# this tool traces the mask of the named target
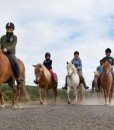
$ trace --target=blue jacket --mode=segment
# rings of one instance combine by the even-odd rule
[[[73,63],[71,64],[75,64],[74,65],[77,69],[78,70],[82,70],[82,62],[80,58],[76,59],[73,58],[71,62]]]

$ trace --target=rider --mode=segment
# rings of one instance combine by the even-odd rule
[[[112,57],[111,56],[111,52],[112,52],[110,48],[108,48],[105,50],[105,54],[106,56],[102,59],[100,60],[101,66],[102,66],[105,61],[108,61],[113,67],[114,63],[114,58]],[[100,92],[100,78],[99,76],[98,83],[98,92]],[[112,73],[114,79],[114,73],[112,68]]]
[[[13,71],[16,78],[17,84],[22,82],[24,80],[21,76],[20,78],[19,66],[15,55],[16,51],[17,37],[18,36],[15,36],[13,32],[15,28],[14,24],[10,22],[6,24],[6,35],[3,35],[1,38],[1,42],[0,40],[1,44],[1,47],[3,51],[3,52],[8,58],[11,64],[12,68]]]
[[[44,66],[49,70],[51,74],[53,79],[54,79],[55,83],[57,83],[58,82],[57,75],[53,72],[52,67],[52,60],[50,59],[51,57],[51,55],[48,51],[45,55],[45,59],[43,63]]]
[[[102,73],[103,69],[102,64],[101,66],[101,62],[100,60],[100,64],[96,69],[96,70],[100,75]]]
[[[90,87],[86,86],[85,80],[83,76],[82,67],[82,62],[79,56],[79,52],[77,51],[74,52],[74,57],[71,62],[72,62],[72,65],[73,63],[76,68],[80,77],[80,83],[83,83],[86,90],[87,89]],[[65,87],[61,88],[63,89],[67,89],[67,82],[66,80]],[[67,76],[66,79],[67,81]]]

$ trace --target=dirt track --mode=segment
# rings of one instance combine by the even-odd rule
[[[90,98],[88,99],[86,99],[85,102],[81,103],[84,105],[67,105],[67,103],[63,102],[65,103],[56,104],[58,105],[51,104],[47,106],[39,105],[39,102],[30,102],[25,104],[21,104],[23,107],[16,110],[13,110],[11,106],[6,106],[6,108],[2,109],[0,109],[0,130],[114,130],[114,106],[108,107],[109,106],[99,105],[97,104],[97,100],[99,103],[99,100]],[[91,103],[93,102],[92,106],[88,104]]]

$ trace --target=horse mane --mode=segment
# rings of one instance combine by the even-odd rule
[[[36,65],[36,69],[39,68],[41,68],[43,71],[45,76],[47,77],[47,73],[50,73],[48,69],[41,63],[39,63]]]

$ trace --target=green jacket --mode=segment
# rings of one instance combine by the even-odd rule
[[[10,38],[10,42],[7,41],[7,35],[3,35],[0,40],[1,46],[2,49],[7,48],[7,51],[15,53],[16,51],[17,37],[18,36],[12,35]]]
[[[106,61],[110,61],[108,62],[112,65],[114,65],[114,58],[110,56],[108,56],[104,57],[101,61],[100,59],[101,65]]]

